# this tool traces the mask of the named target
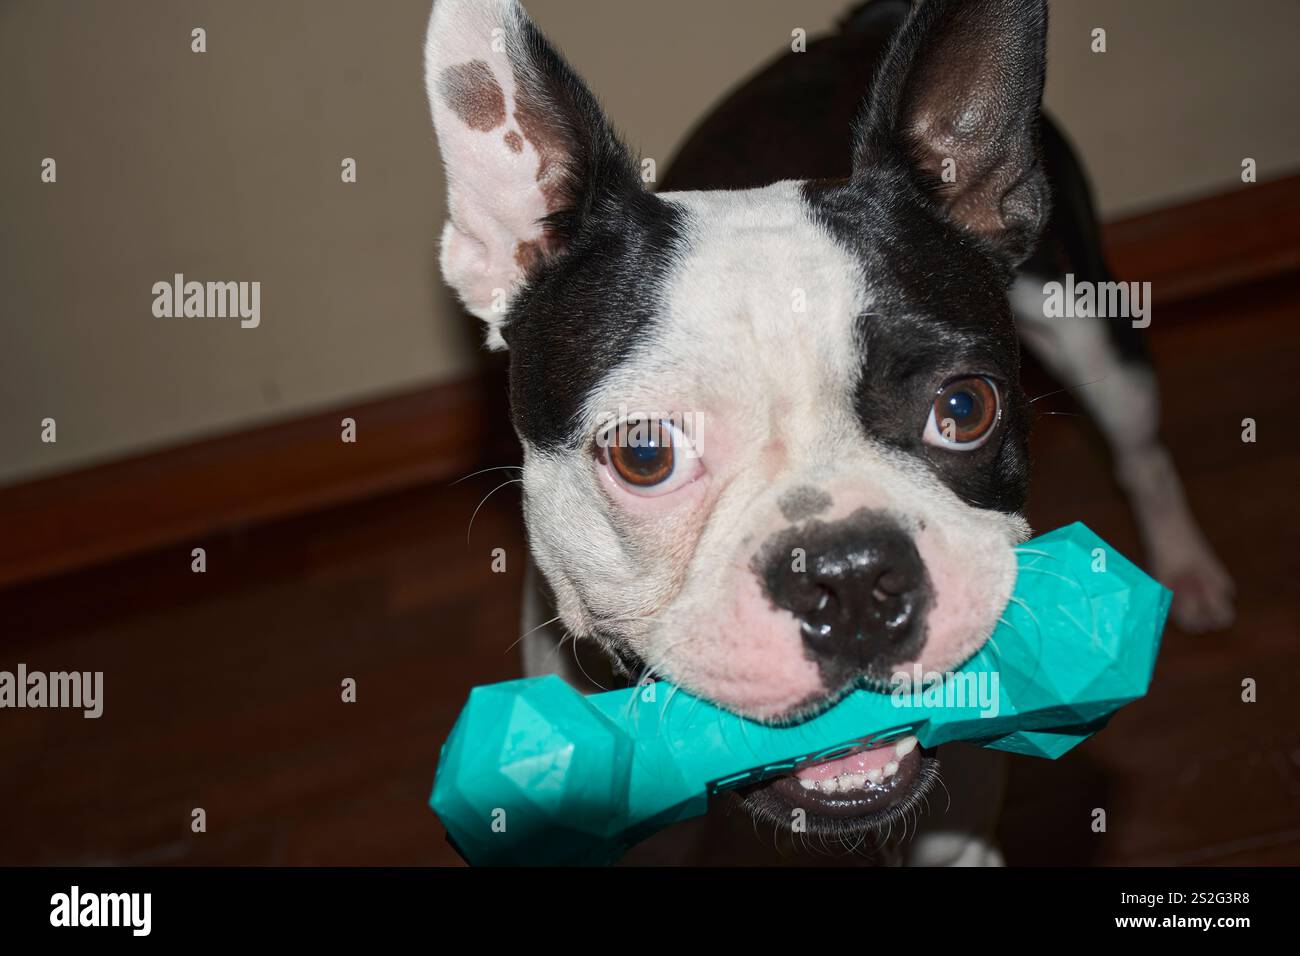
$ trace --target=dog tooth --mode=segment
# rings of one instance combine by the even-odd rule
[[[882,771],[878,768],[874,768],[866,772],[866,779],[872,783],[879,783],[882,777]]]
[[[839,788],[839,781],[837,777],[832,777],[821,782],[821,788],[823,792],[832,793],[837,792]]]
[[[812,780],[800,778],[799,782],[803,789],[814,789],[816,786],[816,782]]]
[[[897,757],[901,759],[911,752],[917,745],[918,741],[915,736],[908,736],[899,741],[895,746],[895,753]]]
[[[884,775],[887,777],[892,776],[897,772],[899,765],[897,761],[889,761],[884,768]]]
[[[860,789],[864,787],[867,781],[866,773],[850,773],[841,778],[844,784],[843,789]]]

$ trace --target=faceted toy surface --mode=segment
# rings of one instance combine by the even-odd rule
[[[890,694],[858,689],[830,710],[799,725],[775,728],[738,717],[663,683],[585,697],[553,675],[475,688],[443,748],[430,802],[460,853],[472,864],[612,864],[628,847],[669,823],[705,812],[710,794],[913,733],[926,748],[958,740],[1021,754],[1056,758],[1101,728],[1118,708],[1147,692],[1171,594],[1078,522],[1031,540],[1017,550],[1020,563],[1015,592],[989,642],[953,675],[917,675]]]

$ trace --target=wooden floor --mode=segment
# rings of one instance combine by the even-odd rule
[[[482,505],[467,544],[466,525],[480,499],[506,477],[496,471],[453,486],[429,487],[214,539],[0,593],[0,668],[105,671],[105,712],[98,721],[65,711],[5,711],[0,725],[0,864],[448,864],[457,862],[426,802],[440,743],[471,685],[517,676],[517,617],[524,555],[515,488],[502,488]],[[1012,864],[1300,864],[1300,650],[1295,547],[1300,444],[1294,426],[1300,393],[1297,363],[1300,276],[1179,307],[1179,316],[1156,314],[1151,339],[1163,381],[1169,439],[1203,523],[1239,582],[1240,619],[1231,633],[1193,637],[1169,630],[1151,696],[1122,712],[1103,733],[1058,762],[1015,757],[1001,836]],[[1081,518],[1126,553],[1136,552],[1135,533],[1090,422],[1064,413],[1042,417],[1033,443],[1037,469],[1030,516],[1039,530]],[[191,573],[189,548],[207,547],[207,574]],[[356,704],[341,702],[340,681],[351,676],[359,684]],[[1243,445],[1239,422],[1255,417],[1260,441]],[[1099,835],[1089,827],[1093,808],[1106,808],[1109,828]],[[1034,406],[1067,413],[1074,408],[1067,394]],[[190,832],[192,809],[207,811],[207,833]],[[1241,682],[1258,681],[1258,703],[1241,702]],[[507,571],[492,573],[491,551],[506,549]],[[1055,387],[1031,372],[1031,395]]]

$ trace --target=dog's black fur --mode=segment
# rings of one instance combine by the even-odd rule
[[[620,361],[651,324],[660,286],[681,241],[678,211],[645,190],[632,156],[613,131],[587,87],[530,21],[526,20],[522,48],[511,56],[534,67],[520,70],[520,114],[532,117],[535,137],[555,156],[548,159],[559,167],[549,187],[559,194],[559,208],[546,219],[546,252],[515,299],[503,335],[509,347],[512,418],[518,433],[542,451],[582,440],[575,427],[578,409],[589,390]]]

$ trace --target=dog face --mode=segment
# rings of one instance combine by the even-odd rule
[[[1018,347],[1005,292],[1015,266],[1031,248],[1045,217],[1047,190],[1038,163],[1036,134],[1045,24],[1042,4],[1001,0],[927,3],[898,33],[856,132],[853,176],[838,182],[785,182],[745,191],[650,194],[587,90],[512,0],[437,0],[426,46],[429,97],[447,170],[450,219],[443,234],[442,271],[469,309],[487,322],[489,345],[511,349],[512,414],[524,447],[524,497],[530,546],[571,632],[596,640],[631,672],[641,667],[749,717],[784,721],[822,707],[858,683],[884,684],[901,667],[943,672],[958,666],[987,640],[1015,584],[1014,546],[1029,533],[1025,523],[1027,406],[1018,384]],[[914,761],[905,742],[897,753],[855,759],[840,780]],[[827,774],[812,773],[802,788],[822,795]]]

